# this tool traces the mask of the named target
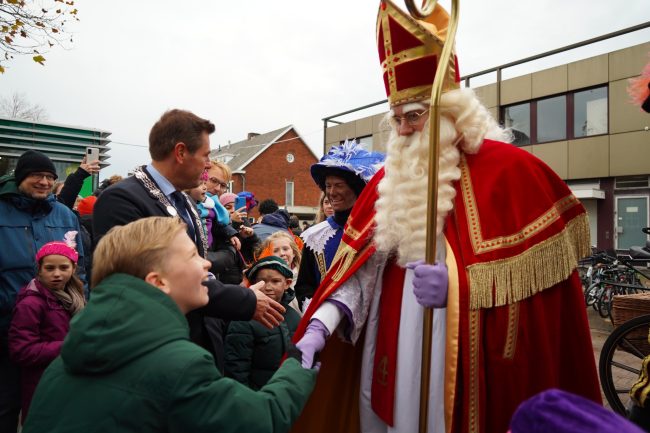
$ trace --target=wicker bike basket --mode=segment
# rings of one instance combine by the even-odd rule
[[[615,328],[630,320],[640,316],[650,314],[650,293],[636,293],[638,294],[620,295],[614,297],[611,315],[613,324]],[[641,353],[650,354],[650,343],[648,342],[649,334],[649,330],[647,329],[638,329],[626,335],[626,339],[628,343],[634,345]]]

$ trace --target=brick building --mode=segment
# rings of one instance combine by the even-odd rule
[[[301,137],[293,126],[289,126],[262,134],[249,133],[247,139],[212,151],[211,157],[227,163],[233,172],[233,176],[230,186],[230,191],[236,193],[243,191],[251,191],[259,202],[270,197],[282,208],[286,208],[291,214],[295,214],[302,220],[312,220],[317,210],[320,192],[310,175],[310,166],[319,160]],[[250,216],[259,217],[258,211],[255,207]]]

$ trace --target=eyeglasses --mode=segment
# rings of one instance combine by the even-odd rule
[[[412,127],[417,125],[421,117],[429,111],[429,108],[419,113],[412,111],[407,112],[404,116],[400,116],[394,115],[392,118],[398,125],[402,123],[402,120],[406,120],[407,124]]]
[[[50,173],[42,173],[34,172],[36,173],[31,173],[30,172],[29,177],[34,180],[40,180],[44,178],[48,181],[50,182],[54,182],[56,180],[56,176]]]
[[[228,184],[222,181],[215,177],[210,177],[208,180],[212,183],[216,185],[220,185],[223,188],[227,188],[228,186]]]

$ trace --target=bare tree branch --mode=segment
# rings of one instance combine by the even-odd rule
[[[0,97],[0,116],[10,117],[8,118],[26,119],[34,121],[41,121],[46,120],[49,116],[45,108],[37,104],[30,104],[25,94],[15,92],[7,97]]]
[[[77,10],[74,6],[74,0],[0,0],[0,74],[5,70],[4,64],[9,60],[13,59],[14,55],[33,55],[32,59],[43,66],[45,59],[42,55],[55,45],[64,47],[73,41],[64,25],[70,20],[78,21]],[[46,3],[50,5],[49,9],[45,7]]]

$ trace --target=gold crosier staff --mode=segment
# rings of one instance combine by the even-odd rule
[[[447,35],[437,67],[433,84],[430,104],[429,125],[430,144],[429,153],[429,170],[428,185],[426,254],[425,259],[427,263],[434,264],[436,255],[436,236],[438,180],[439,142],[439,127],[440,123],[439,106],[444,80],[447,74],[451,58],[458,21],[458,6],[459,0],[452,0],[452,5]],[[433,321],[433,309],[427,307],[424,312],[422,348],[420,394],[419,427],[419,433],[426,433],[428,424],[429,389],[430,385],[431,350],[432,329]],[[415,5],[413,0],[405,0],[408,11],[415,19],[424,19],[432,13],[438,0],[424,0],[422,9]]]

